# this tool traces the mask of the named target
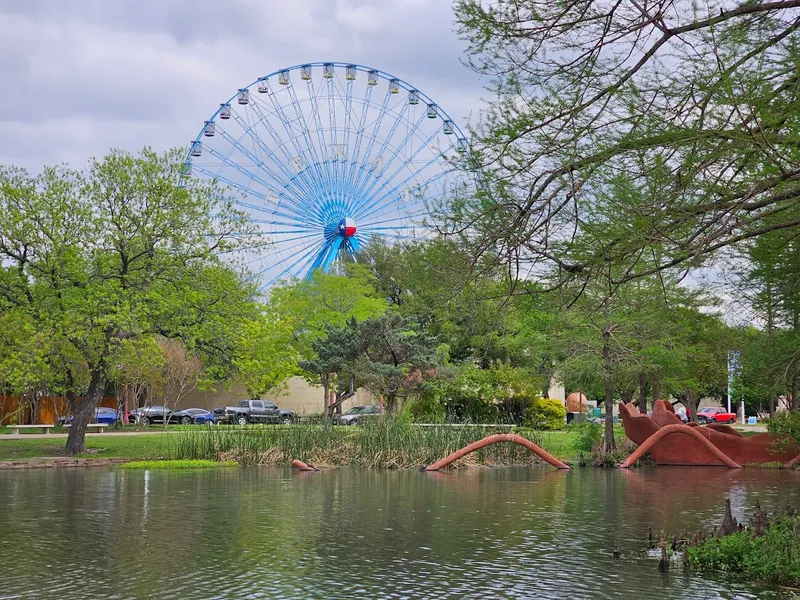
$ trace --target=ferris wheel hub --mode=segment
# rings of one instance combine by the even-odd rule
[[[347,238],[351,237],[355,235],[357,230],[356,225],[354,220],[350,218],[344,218],[339,221],[337,229],[340,236]]]

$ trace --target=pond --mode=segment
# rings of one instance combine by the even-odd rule
[[[411,598],[620,598],[778,598],[777,593],[715,578],[685,575],[678,564],[666,575],[659,574],[656,561],[645,554],[647,527],[670,534],[711,527],[721,520],[725,496],[730,496],[736,517],[742,519],[757,499],[771,513],[789,503],[800,508],[800,473],[761,469],[655,467],[649,470],[577,469],[569,473],[546,468],[484,469],[444,473],[334,469],[318,473],[299,473],[277,468],[237,468],[200,471],[127,471],[99,469],[0,471],[0,598],[88,599],[93,598]]]

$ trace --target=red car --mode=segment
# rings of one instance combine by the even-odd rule
[[[727,423],[731,424],[735,423],[737,417],[735,413],[727,412],[724,407],[707,407],[697,411],[697,419],[700,424],[716,422],[717,423]]]

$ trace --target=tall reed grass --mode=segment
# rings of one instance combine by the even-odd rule
[[[356,427],[320,425],[266,426],[228,426],[181,432],[175,441],[175,456],[179,459],[206,459],[232,461],[245,465],[270,465],[287,464],[296,458],[318,466],[351,465],[374,468],[414,468],[431,463],[489,434],[508,431],[493,431],[488,428],[441,426],[419,427],[398,418],[389,417],[381,421],[375,420]],[[456,466],[478,464],[503,466],[535,464],[539,459],[513,442],[493,445],[465,457]],[[540,432],[529,430],[518,433],[547,449],[545,436]]]

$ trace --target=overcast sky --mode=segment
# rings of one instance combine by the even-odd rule
[[[459,62],[466,45],[454,33],[451,3],[445,0],[0,0],[0,164],[15,164],[37,171],[42,165],[65,161],[78,168],[113,147],[135,151],[147,144],[157,149],[187,145],[211,114],[240,87],[285,66],[314,61],[341,61],[365,64],[393,74],[420,88],[445,109],[462,127],[478,113],[484,93],[482,80]]]

